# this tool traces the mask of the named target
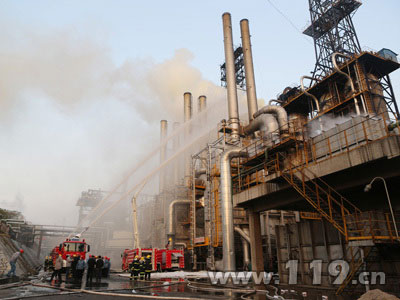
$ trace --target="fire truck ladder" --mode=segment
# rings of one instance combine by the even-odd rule
[[[346,217],[348,215],[352,215],[361,213],[361,210],[359,209],[320,178],[305,166],[295,166],[281,154],[278,154],[290,165],[281,171],[280,164],[281,159],[278,159],[276,165],[278,173],[316,210],[323,217],[337,229],[340,233],[344,235],[347,241],[348,235],[347,236]]]

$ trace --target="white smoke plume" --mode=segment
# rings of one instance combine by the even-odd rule
[[[193,55],[188,50],[182,49],[176,51],[173,57],[157,64],[151,59],[140,59],[127,61],[119,66],[115,65],[107,48],[89,39],[81,39],[65,31],[45,36],[22,31],[16,36],[4,32],[0,34],[0,134],[2,166],[0,174],[0,201],[11,201],[20,192],[24,197],[24,213],[29,220],[41,224],[75,225],[77,220],[77,210],[75,204],[82,191],[91,188],[111,189],[128,169],[159,142],[159,120],[182,121],[183,92],[189,91],[193,94],[195,108],[197,96],[205,94],[210,102],[225,97],[225,90],[204,79],[200,71],[190,65]]]

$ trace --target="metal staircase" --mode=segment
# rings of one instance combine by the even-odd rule
[[[371,252],[372,251],[372,247],[362,247],[364,248],[358,247],[355,251],[355,247],[349,246],[348,248],[351,259],[349,262],[349,272],[344,280],[336,291],[336,295],[337,295],[341,294],[344,290],[352,281],[355,275],[358,274],[361,267],[365,262],[368,256]],[[364,251],[364,254],[362,254],[362,251]]]
[[[346,217],[348,215],[360,214],[361,210],[359,209],[320,178],[305,166],[295,166],[280,153],[276,165],[277,171],[281,177],[285,179],[315,210],[338,230],[342,234],[347,238]],[[287,165],[283,170],[280,163],[284,161]]]

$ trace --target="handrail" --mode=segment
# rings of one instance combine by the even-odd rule
[[[339,196],[341,200],[343,200],[348,204],[353,207],[356,212],[357,213],[361,213],[361,210],[343,196],[327,183],[312,171],[307,168],[303,165],[299,166],[295,166],[291,163],[293,162],[288,161],[290,166],[294,167],[290,169],[293,170],[299,170],[301,173],[303,169],[311,173],[314,177],[315,178],[311,178],[305,174],[304,174],[307,178],[310,181],[318,185],[318,183],[314,182],[314,180],[318,180],[322,182],[330,190],[334,193]],[[282,153],[278,153],[282,158],[286,159],[286,158]],[[338,202],[333,198],[333,199],[338,205],[342,205]],[[331,194],[327,192],[323,189],[323,190],[327,195]]]

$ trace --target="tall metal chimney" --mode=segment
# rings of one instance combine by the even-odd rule
[[[232,138],[235,140],[239,139],[239,117],[238,102],[236,84],[235,65],[234,58],[233,41],[232,34],[231,15],[227,12],[222,15],[223,23],[224,44],[226,73],[227,90],[228,106],[229,120],[231,124],[232,128]]]
[[[178,151],[179,147],[180,139],[180,135],[176,133],[179,127],[179,122],[174,122],[173,125],[173,131],[175,135],[175,136],[173,139],[173,152],[175,153]],[[180,161],[178,160],[174,160],[174,183],[175,185],[178,184],[179,180],[179,176],[181,168]]]
[[[184,122],[185,122],[189,121],[192,117],[192,94],[189,92],[185,92],[184,95]]]
[[[198,112],[201,112],[206,109],[206,104],[207,100],[206,96],[202,95],[200,97],[199,95],[198,102]]]
[[[184,121],[185,123],[189,121],[192,117],[192,94],[189,92],[185,92],[184,95]],[[190,149],[187,150],[185,154],[185,174],[184,184],[188,184],[189,186],[189,182],[191,174],[191,162]],[[185,131],[184,135],[185,143],[187,143],[189,139],[189,136],[191,132],[191,126],[187,124],[185,124]]]
[[[161,120],[160,123],[160,140],[161,144],[164,142],[167,136],[168,126],[168,124],[166,120]],[[165,170],[164,168],[160,171],[159,178],[159,190],[160,194],[164,189],[165,185]],[[165,144],[164,146],[163,144],[160,150],[160,164],[161,164],[165,161],[166,157],[166,153],[167,145]]]
[[[257,101],[255,80],[254,71],[252,52],[251,45],[249,27],[249,22],[246,18],[240,21],[241,32],[242,46],[244,58],[244,62],[246,83],[246,88],[248,107],[249,122],[253,120],[253,114],[258,111],[258,106]]]

